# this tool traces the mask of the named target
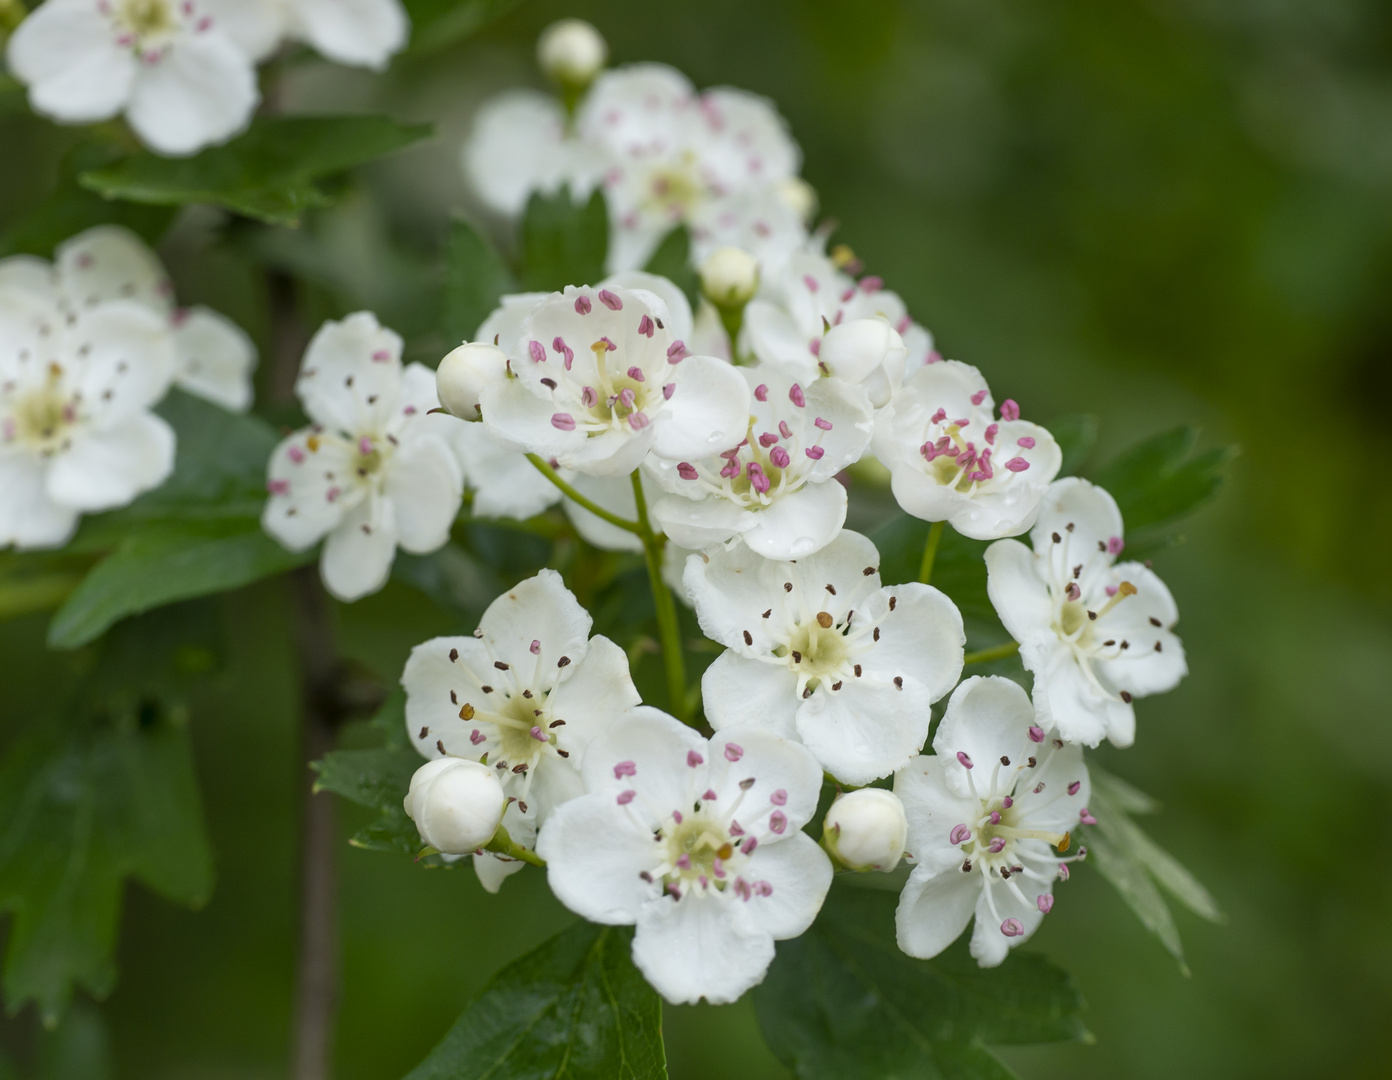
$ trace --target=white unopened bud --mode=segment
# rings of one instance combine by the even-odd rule
[[[492,344],[480,342],[462,344],[448,354],[440,363],[437,370],[437,395],[443,407],[453,415],[466,420],[480,419],[479,403],[482,392],[487,386],[504,381],[507,373],[507,357],[503,350]]]
[[[564,86],[582,88],[587,85],[605,65],[608,55],[607,43],[597,29],[587,21],[571,18],[553,23],[543,31],[538,40],[538,63],[545,74]]]
[[[420,767],[412,777],[404,805],[406,812],[414,821],[424,842],[442,853],[460,855],[479,850],[491,841],[501,821],[506,805],[503,789],[493,769],[476,761],[448,757],[431,761]]]
[[[700,280],[704,295],[720,308],[742,308],[756,293],[759,283],[759,265],[757,259],[743,249],[735,247],[724,247],[714,250],[700,266]]]
[[[777,192],[782,201],[792,209],[804,223],[810,223],[815,215],[818,207],[818,199],[815,189],[801,177],[787,177],[777,183]]]
[[[882,408],[903,382],[908,352],[900,334],[884,318],[872,317],[848,321],[831,328],[822,339],[818,355],[828,374],[847,382],[860,384],[867,392],[874,407]]]
[[[894,869],[903,855],[907,834],[907,821],[902,802],[892,791],[875,788],[863,788],[841,796],[831,805],[824,822],[824,842],[830,854],[853,871],[888,871]]]

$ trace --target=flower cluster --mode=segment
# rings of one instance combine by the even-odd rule
[[[120,507],[163,481],[174,467],[175,439],[170,425],[150,411],[174,384],[232,410],[249,407],[255,350],[246,334],[224,317],[204,307],[176,307],[171,282],[155,255],[134,234],[114,226],[99,226],[61,244],[52,263],[26,255],[0,260],[0,545],[37,548],[61,546],[72,536],[81,514]]]
[[[410,27],[399,0],[355,0],[350,4],[321,0],[47,0],[20,24],[8,43],[6,59],[11,73],[28,87],[33,109],[62,123],[91,124],[123,114],[141,140],[157,153],[178,157],[227,140],[245,128],[259,99],[255,66],[286,41],[304,41],[325,56],[340,63],[380,68],[404,45]]]
[[[896,294],[818,239],[739,234],[739,208],[784,191],[798,158],[777,117],[761,102],[730,90],[697,96],[679,75],[648,64],[601,74],[603,44],[582,24],[552,29],[541,48],[563,100],[510,97],[486,107],[464,157],[479,191],[497,210],[516,213],[532,190],[602,185],[613,215],[615,275],[548,294],[507,295],[475,336],[443,360],[436,381],[477,514],[529,516],[563,496],[579,534],[599,546],[645,552],[659,610],[676,549],[682,551],[681,594],[720,653],[701,678],[704,735],[640,701],[623,651],[590,631],[590,619],[553,570],[521,583],[490,606],[473,637],[439,638],[417,647],[404,671],[409,734],[429,762],[406,802],[427,843],[451,858],[470,853],[487,888],[528,861],[543,862],[556,896],[592,922],[635,925],[634,962],[669,1001],[731,1001],[762,978],[778,941],[808,928],[829,888],[833,869],[887,872],[909,863],[896,922],[900,946],[913,957],[936,956],[975,919],[970,952],[989,967],[1037,930],[1072,862],[1087,856],[1073,830],[1093,823],[1083,747],[1134,740],[1134,698],[1171,689],[1186,674],[1172,597],[1147,564],[1121,563],[1123,521],[1111,496],[1080,478],[1059,479],[1061,448],[1010,399],[997,404],[977,368],[942,358]],[[1003,676],[965,678],[965,623],[953,600],[925,580],[885,584],[872,540],[847,528],[848,468],[873,453],[889,472],[891,493],[903,511],[926,522],[930,551],[946,525],[985,548],[989,596],[1033,680],[1033,695]],[[673,283],[633,269],[672,224],[685,223],[712,254],[702,269],[705,297],[697,313]],[[817,844],[806,833],[824,778],[838,789]],[[487,767],[497,791],[478,770],[448,771],[446,760]],[[679,714],[688,696],[678,677],[668,703]],[[678,632],[664,630],[663,649],[681,650]],[[946,701],[928,748],[934,704]],[[326,501],[322,480],[305,497]]]

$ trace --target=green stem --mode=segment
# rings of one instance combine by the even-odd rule
[[[1006,658],[1016,654],[1020,647],[1018,642],[1011,641],[1005,644],[968,653],[964,657],[964,664],[983,663]]]
[[[932,524],[927,535],[918,577],[919,582],[926,584],[930,583],[938,548],[945,526],[944,522],[939,521]]]
[[[544,869],[548,864],[533,851],[523,847],[512,840],[505,827],[499,825],[492,840],[486,845],[486,849],[507,857],[522,861]]]
[[[642,541],[655,606],[668,686],[669,709],[683,722],[689,723],[689,715],[683,649],[675,602],[661,575],[664,538],[656,537],[650,525],[639,470],[635,469],[631,476],[638,519],[637,532]]]
[[[641,536],[645,525],[627,520],[601,507],[583,495],[561,477],[545,460],[533,453],[527,453],[528,460],[562,492],[577,504],[603,520],[621,529]],[[640,515],[646,511],[642,507],[640,493]]]

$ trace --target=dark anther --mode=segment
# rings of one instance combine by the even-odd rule
[[[458,649],[452,648],[449,652],[449,660],[453,662],[457,661],[458,657]]]

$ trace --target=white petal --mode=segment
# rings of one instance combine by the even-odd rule
[[[1003,962],[1010,949],[1024,943],[1038,928],[1044,916],[1037,906],[1036,896],[1051,890],[1051,883],[1042,883],[1023,875],[1012,878],[1024,894],[1027,902],[1022,903],[1012,890],[998,882],[990,886],[994,911],[988,903],[986,891],[981,889],[975,911],[976,919],[969,950],[981,967],[993,967]],[[1002,923],[1013,917],[1019,922],[1024,933],[1013,937],[1007,937],[1001,930]]]
[[[259,98],[253,63],[231,40],[215,32],[182,35],[161,59],[140,69],[134,84],[126,116],[141,140],[159,153],[175,156],[189,155],[204,147],[226,141],[246,127]]]
[[[655,425],[634,433],[628,427],[618,430],[612,429],[586,439],[576,447],[556,454],[560,464],[595,476],[608,477],[627,475],[640,466],[653,446]]]
[[[523,326],[538,306],[550,297],[550,293],[520,293],[502,296],[498,306],[481,324],[472,340],[495,344],[510,356],[515,355]]]
[[[708,456],[739,441],[747,426],[751,397],[749,388],[739,370],[716,358],[690,356],[674,367],[673,378],[676,388],[654,425],[656,432],[652,449],[660,456],[674,460],[697,459]]]
[[[498,438],[509,444],[534,452],[545,459],[566,456],[582,449],[588,440],[582,430],[562,431],[554,426],[552,418],[559,411],[553,403],[529,390],[517,379],[509,379],[503,382],[487,386],[480,397],[484,426]]]
[[[507,447],[483,424],[470,422],[452,425],[453,444],[462,465],[466,483],[474,492],[470,510],[474,517],[500,517],[527,520],[563,499],[562,493],[521,452]]]
[[[789,495],[782,496],[754,515],[755,522],[742,534],[746,544],[764,558],[775,560],[804,559],[820,551],[840,534],[845,521],[848,501],[846,489],[834,479],[810,484]]]
[[[1028,828],[1061,832],[1066,832],[1078,828],[1081,812],[1090,802],[1090,778],[1084,761],[1082,748],[1076,744],[1068,744],[1059,750],[1050,749],[1036,769],[1028,771],[1017,785],[1015,799],[1017,821],[1027,820]],[[1073,795],[1066,794],[1073,782],[1080,785]],[[1042,785],[1042,791],[1034,790]]]
[[[815,463],[808,475],[818,480],[829,479],[862,457],[869,448],[874,428],[874,413],[864,389],[833,378],[820,378],[805,388],[806,411],[814,417],[829,421],[833,425],[829,431],[810,432],[819,436],[819,444],[826,453]]]
[[[935,957],[953,943],[966,928],[981,892],[980,875],[963,872],[955,866],[937,871],[919,865],[911,874],[902,893],[896,913],[896,937],[899,946],[907,955],[922,959]]]
[[[139,494],[162,483],[173,470],[175,451],[174,431],[162,418],[146,413],[138,413],[100,430],[89,430],[76,437],[70,449],[54,458],[48,471],[48,490],[54,502],[83,511],[103,510],[127,504]]]
[[[566,499],[563,504],[564,511],[582,538],[594,546],[606,550],[643,553],[642,541],[638,536],[601,519],[572,500]],[[604,509],[628,521],[637,521],[637,509],[630,476],[599,477],[579,474],[571,481],[576,490]],[[651,505],[656,493],[645,469],[642,478],[646,502]]]
[[[198,9],[212,18],[215,27],[255,61],[265,60],[280,43],[285,31],[286,11],[282,0],[198,0]]]
[[[0,453],[0,547],[13,544],[21,548],[37,548],[58,547],[66,543],[76,529],[79,516],[75,510],[55,503],[48,494],[45,463],[30,456],[16,453]]]
[[[798,702],[796,676],[785,666],[770,664],[742,656],[728,649],[707,668],[702,678],[702,700],[707,719],[716,731],[739,725],[757,725],[789,739],[797,739],[796,720]]]
[[[693,1004],[702,998],[713,1004],[731,1003],[762,980],[774,955],[773,937],[754,924],[743,903],[728,893],[711,893],[703,896],[693,895],[676,902],[668,897],[645,904],[639,912],[633,947],[633,962],[658,992],[672,1004]]]
[[[603,154],[585,142],[566,135],[566,118],[560,102],[552,95],[530,90],[514,90],[497,95],[484,104],[475,117],[473,129],[463,148],[462,162],[469,185],[489,209],[512,218],[521,214],[532,191],[553,193],[569,182],[574,197],[587,199],[604,168]],[[479,340],[492,338],[479,333]]]
[[[149,308],[158,315],[167,316],[173,307],[173,291],[167,273],[153,251],[133,233],[121,226],[102,225],[87,230],[61,244],[55,255],[55,268],[61,293],[74,309],[114,300],[133,300]]]
[[[976,676],[966,680],[954,691],[933,739],[934,752],[944,760],[945,781],[958,793],[965,796],[970,792],[967,769],[955,755],[963,752],[973,764],[972,773],[978,791],[985,792],[990,785],[990,776],[1004,757],[1017,764],[1038,753],[1038,746],[1029,738],[1029,728],[1036,723],[1035,710],[1023,688],[1013,681],[1001,676]]]
[[[490,852],[472,854],[473,867],[481,885],[487,892],[495,894],[499,892],[504,881],[509,877],[525,868],[527,864],[521,860],[505,859]]]
[[[396,550],[396,528],[390,501],[371,496],[344,514],[342,521],[328,534],[321,556],[321,575],[327,590],[339,600],[350,602],[381,589],[386,584]]]
[[[607,637],[597,635],[590,640],[584,658],[568,669],[573,673],[561,680],[547,701],[550,712],[565,719],[564,747],[572,754],[571,763],[580,766],[589,744],[613,722],[640,704],[641,698],[632,680],[626,653]]]
[[[402,394],[401,337],[380,324],[371,312],[357,312],[340,321],[327,321],[316,333],[306,349],[295,390],[311,420],[327,428],[355,436],[384,431],[394,417]]]
[[[710,752],[705,739],[671,716],[649,706],[639,706],[614,722],[591,743],[585,754],[582,772],[588,790],[602,793],[611,800],[618,791],[636,789],[642,797],[628,804],[628,809],[636,815],[653,818],[648,824],[657,825],[674,809],[685,808],[706,786],[707,767],[693,768],[687,764],[687,755],[693,751],[704,758]],[[615,775],[615,765],[632,762],[633,770],[622,769]]]
[[[174,338],[177,357],[177,382],[184,389],[233,411],[245,411],[252,404],[253,392],[251,374],[257,359],[256,349],[250,337],[238,326],[223,315],[202,306],[179,312],[174,321]]]
[[[327,58],[343,64],[381,69],[386,66],[391,56],[404,47],[410,30],[410,24],[399,0],[292,0],[292,30]]]
[[[889,682],[897,675],[924,685],[932,701],[937,701],[956,685],[963,668],[965,633],[961,614],[951,600],[936,588],[912,582],[887,588],[862,603],[866,615],[875,618],[880,632],[878,642],[864,655],[863,664],[867,677],[877,676]],[[895,606],[889,611],[887,600],[894,597]]]
[[[816,356],[809,347],[811,341],[820,342],[820,334],[810,339],[804,336],[793,316],[780,306],[763,299],[756,298],[745,308],[744,336],[748,347],[761,362],[782,366],[796,378],[810,382],[818,376]]]
[[[28,255],[15,255],[0,260],[0,290],[18,289],[31,295],[31,299],[48,308],[56,308],[61,301],[54,267],[44,259]]]
[[[133,301],[114,301],[78,313],[73,324],[63,329],[65,345],[80,357],[73,377],[94,423],[103,426],[137,416],[164,396],[176,372],[176,351],[165,319]]]
[[[667,278],[643,271],[625,271],[606,278],[602,285],[611,289],[645,290],[656,295],[666,304],[667,310],[664,320],[667,331],[672,338],[683,341],[691,352],[697,352],[692,345],[693,329],[693,317],[689,301],[680,288]]]
[[[1139,563],[1124,563],[1114,567],[1111,572],[1115,584],[1127,579],[1137,587],[1137,594],[1128,597],[1096,621],[1092,628],[1094,638],[1128,640],[1131,646],[1115,659],[1098,661],[1097,670],[1104,683],[1138,696],[1160,693],[1174,688],[1188,673],[1182,642],[1170,629],[1178,619],[1177,607],[1169,590],[1153,571]]]
[[[652,505],[652,516],[671,540],[685,547],[700,549],[724,542],[756,522],[756,515],[725,499],[710,497],[695,501],[680,495],[663,495]]]
[[[7,47],[7,63],[16,77],[30,86],[30,101],[35,110],[57,120],[76,123],[90,123],[116,116],[128,99],[136,75],[137,61],[129,49],[118,46],[109,22],[89,0],[50,0],[34,10],[13,33]]]
[[[1033,697],[1041,725],[1066,740],[1096,747],[1105,737],[1118,746],[1129,746],[1134,739],[1134,710],[1132,704],[1109,697],[1086,676],[1069,649],[1061,644],[1047,646],[1022,643],[1021,656],[1027,669],[1034,674]]]
[[[262,527],[283,545],[294,551],[306,550],[339,524],[345,512],[362,496],[355,488],[345,497],[342,492],[343,477],[350,476],[356,450],[340,438],[320,435],[315,443],[317,450],[309,449],[312,429],[304,429],[283,440],[273,453],[268,466],[268,482],[272,492],[262,513]]]
[[[900,769],[927,742],[932,700],[925,687],[913,680],[904,680],[902,689],[868,677],[846,679],[840,692],[821,685],[798,709],[796,725],[802,741],[832,775],[849,784],[863,785]]]
[[[692,598],[702,631],[708,637],[729,647],[754,654],[771,652],[777,643],[769,634],[761,614],[782,591],[788,569],[759,556],[742,543],[736,544],[688,559],[684,577],[688,593]],[[746,645],[743,638],[744,631],[749,631],[754,640],[752,645]]]
[[[1004,626],[1017,641],[1057,637],[1052,628],[1053,605],[1033,551],[1017,540],[1000,540],[990,545],[985,552],[988,595]]]
[[[921,755],[914,758],[895,775],[893,790],[903,804],[908,825],[907,851],[911,852],[917,866],[934,872],[950,868],[956,870],[962,863],[964,857],[959,846],[951,843],[951,832],[957,824],[972,824],[980,813],[980,802],[958,794],[948,785],[945,769],[949,759],[936,755]]]
[[[523,675],[544,665],[548,671],[558,671],[560,659],[567,656],[572,663],[582,660],[587,648],[592,619],[566,587],[560,574],[550,569],[545,569],[520,583],[491,602],[480,621],[483,641],[495,659],[516,666]],[[537,654],[530,651],[533,640],[539,642]]]
[[[657,894],[659,886],[640,878],[640,873],[654,869],[659,860],[650,831],[618,804],[613,793],[606,791],[576,798],[555,809],[540,830],[536,851],[547,863],[547,878],[552,891],[563,904],[592,922],[615,925],[634,924],[643,905]]]
[[[754,895],[747,901],[742,901],[753,924],[768,933],[777,941],[799,936],[810,927],[823,903],[833,878],[833,868],[829,858],[817,842],[804,832],[799,831],[775,842],[765,842],[756,849],[741,875],[749,879],[767,882],[773,888],[769,896]]]
[[[403,446],[389,461],[384,480],[384,494],[392,501],[400,546],[406,551],[421,554],[436,550],[448,541],[451,527],[458,514],[462,501],[462,472],[453,451],[443,440],[432,436],[424,436]]]
[[[1099,543],[1105,544],[1114,537],[1119,538],[1123,535],[1122,517],[1115,501],[1109,493],[1081,478],[1071,477],[1059,480],[1050,485],[1041,505],[1038,517],[1030,535],[1036,552],[1044,552],[1051,546],[1053,533],[1070,533],[1069,542],[1072,549],[1088,556],[1096,550]]]
[[[815,812],[822,785],[822,770],[813,756],[805,747],[761,727],[745,726],[727,728],[716,733],[709,742],[709,750],[700,751],[707,757],[708,784],[717,794],[717,805],[729,805],[742,796],[740,817],[747,824],[771,806],[778,806],[787,818],[786,836],[790,836],[808,822]]]

